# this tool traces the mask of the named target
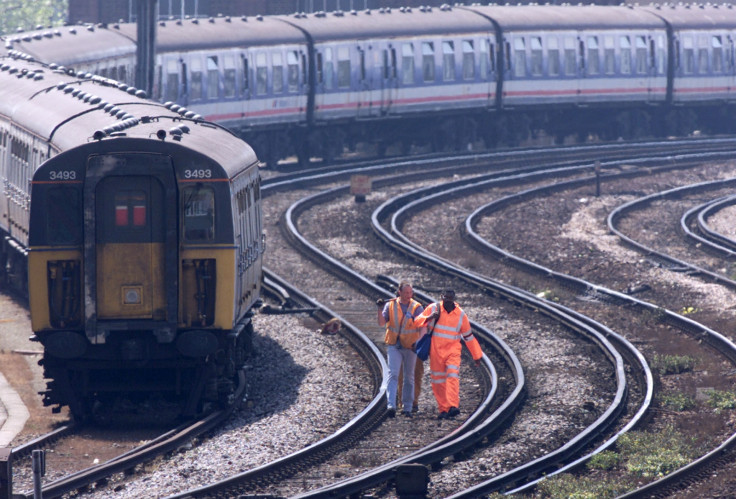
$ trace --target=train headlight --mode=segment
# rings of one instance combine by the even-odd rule
[[[127,286],[122,288],[123,300],[124,305],[140,305],[142,302],[142,287],[138,286],[133,287]]]

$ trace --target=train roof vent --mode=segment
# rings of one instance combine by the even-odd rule
[[[176,25],[181,26],[183,25],[181,24],[183,24],[181,19],[177,19],[179,20],[176,20]]]
[[[227,23],[231,23],[232,21],[230,16],[226,16],[228,17],[225,17],[225,22]]]
[[[191,119],[192,119],[197,115],[192,111],[187,111],[184,115],[184,117]]]
[[[128,87],[126,90],[126,92],[130,95],[136,95],[136,92],[139,90],[134,87]]]
[[[135,96],[143,99],[147,98],[147,94],[146,91],[139,89],[135,91]]]
[[[182,131],[179,127],[174,127],[169,130],[169,135],[170,135],[177,141],[181,141]]]
[[[452,10],[451,6],[447,4],[443,4],[440,6],[440,10],[443,11],[448,11]]]
[[[241,16],[241,21],[246,22],[247,22],[247,16]]]
[[[191,20],[192,24],[199,24],[199,20],[195,18],[196,19],[193,19]]]
[[[93,32],[95,31],[95,27],[93,25],[89,25],[86,27],[87,31],[92,32]]]
[[[208,22],[213,24],[215,23],[215,19],[213,17],[209,17]]]
[[[354,9],[350,11],[350,14],[354,16],[357,16],[358,14],[358,12]]]
[[[173,104],[174,106],[174,103],[170,101],[166,101],[163,105],[165,108],[170,109]]]
[[[74,91],[74,88],[69,86],[68,86],[63,89],[64,93],[68,94]]]
[[[333,15],[337,17],[342,17],[344,16],[344,12],[340,10],[338,10],[333,12]]]
[[[256,20],[260,21],[264,21],[264,16],[259,14],[259,15],[256,16]]]
[[[178,112],[181,107],[182,106],[176,105],[178,104],[173,104],[169,109],[173,112]]]
[[[39,81],[43,79],[44,79],[44,75],[41,73],[35,73],[33,78],[35,81]]]
[[[76,28],[70,28],[69,31],[70,34],[72,34],[76,35],[77,33]]]
[[[160,21],[159,24],[160,27],[166,27],[166,22],[164,21]]]

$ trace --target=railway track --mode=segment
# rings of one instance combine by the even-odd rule
[[[362,309],[353,307],[352,299],[345,300],[328,293],[325,301],[335,315],[339,315],[345,319],[343,323],[354,323],[362,328],[376,327],[369,321],[375,314],[375,308],[366,307],[367,313],[363,313]],[[326,189],[334,188],[339,189],[346,189],[339,184],[344,182],[355,171],[330,171],[324,170],[320,172],[310,172],[307,179],[302,178],[300,181],[302,186],[315,192]],[[550,176],[557,176],[580,177],[580,182],[586,185],[590,185],[592,180],[590,173],[595,169],[595,164],[589,161],[579,168],[574,166],[571,160],[561,159],[558,164],[549,166]],[[383,189],[381,182],[385,182],[385,185],[398,184],[399,180],[396,175],[398,171],[409,168],[408,164],[397,164],[399,165],[379,166],[374,165],[368,166],[364,166],[356,171],[360,173],[368,171],[373,175],[386,177],[384,180],[374,176],[374,186],[378,185]],[[493,176],[498,177],[509,177],[509,171],[504,170],[510,170],[520,163],[529,163],[534,161],[534,157],[530,154],[523,154],[521,158],[514,158],[506,160],[498,156],[494,156],[491,167],[494,171]],[[466,172],[472,172],[474,168],[484,168],[488,170],[489,166],[483,164],[477,157],[473,157],[461,168],[455,168],[455,173],[462,175],[474,175]],[[273,187],[273,193],[280,192],[284,192],[288,189],[285,178],[280,178],[264,182],[264,188],[271,184]],[[654,168],[648,163],[644,166],[640,166],[635,168],[610,165],[605,162],[601,162],[604,175],[609,171],[616,168],[623,169],[627,168],[633,170],[637,169]],[[597,288],[586,285],[587,292],[583,293],[572,293],[578,296],[593,296],[596,300],[600,299],[601,294]],[[388,293],[385,289],[378,291],[378,288],[373,288],[369,299],[362,299],[370,305],[376,296],[376,293]],[[511,180],[507,178],[505,189],[516,189],[515,184],[515,180]],[[431,171],[432,167],[426,163],[417,167],[423,169],[423,175]],[[389,466],[389,472],[384,476],[395,476],[397,464],[395,462],[393,469]],[[333,283],[329,277],[321,283],[321,287],[330,287]],[[572,285],[568,282],[564,284],[559,285],[568,290],[572,286],[576,289],[580,289],[578,285]],[[385,485],[372,485],[376,491],[387,490]],[[534,482],[534,479],[527,476],[522,480],[526,483]],[[361,489],[366,486],[369,482],[365,482],[364,484],[350,485]],[[517,481],[510,485],[504,485],[500,488],[512,487],[522,482]],[[427,289],[428,293],[426,298],[431,300],[433,289]],[[600,154],[603,154],[609,157],[613,154],[610,149]],[[459,457],[463,453],[451,452],[449,456]],[[671,155],[667,160],[671,163],[676,162]],[[572,464],[576,460],[568,458],[568,463]],[[620,345],[616,345],[617,349],[626,350]],[[411,455],[411,449],[408,449],[405,455]],[[614,301],[620,297],[606,298]],[[549,152],[542,152],[541,155],[549,155]],[[625,426],[625,423],[619,423],[618,427]],[[380,417],[378,425],[382,427],[385,423],[380,423]],[[606,332],[604,335],[611,337],[610,333]],[[283,224],[285,219],[283,219],[278,223]],[[306,487],[307,490],[313,485],[311,484]],[[463,372],[463,380],[467,374]],[[503,392],[508,393],[508,390],[500,390]],[[366,469],[365,474],[371,473]],[[560,167],[564,168],[566,172],[562,171]],[[478,182],[478,179],[474,179],[473,182]],[[598,179],[603,178],[599,174]],[[543,180],[537,180],[537,182],[543,182]],[[631,359],[625,361],[631,363]],[[595,444],[591,449],[595,450]],[[379,471],[373,471],[378,475]],[[315,479],[314,484],[319,483]],[[303,308],[310,308],[308,305]],[[273,244],[269,240],[269,245]],[[393,272],[389,274],[396,275]],[[385,480],[384,477],[379,480]]]

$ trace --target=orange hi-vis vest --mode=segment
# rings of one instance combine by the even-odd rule
[[[389,311],[389,318],[386,326],[385,343],[389,345],[395,345],[399,337],[401,346],[405,348],[410,348],[418,340],[420,329],[414,322],[413,316],[417,308],[421,306],[416,300],[411,299],[407,307],[407,315],[403,314],[401,306],[398,298],[390,300]]]
[[[466,344],[474,360],[482,358],[483,354],[479,343],[472,333],[469,321],[466,314],[460,307],[456,305],[454,310],[450,313],[443,309],[441,309],[439,318],[433,329],[432,345],[431,347],[432,351],[445,355],[456,352],[460,353],[462,347],[460,342],[461,338]],[[420,327],[426,324],[437,308],[442,306],[438,303],[434,303],[427,306],[421,315],[415,320],[415,324]]]

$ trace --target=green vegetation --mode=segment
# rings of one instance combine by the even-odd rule
[[[0,0],[0,35],[7,35],[15,33],[20,29],[26,31],[35,29],[40,25],[45,27],[62,25],[67,18],[68,10],[68,4],[67,0]]]
[[[718,413],[724,410],[729,410],[736,409],[736,394],[732,391],[710,390],[706,392],[709,398],[707,402],[709,406],[714,407],[717,413]]]
[[[655,354],[652,367],[661,375],[678,374],[692,370],[696,362],[695,358],[690,356],[672,355],[663,355]]]
[[[540,482],[538,488],[542,497],[554,499],[600,499],[617,497],[628,490],[628,485],[621,481],[613,480],[604,480],[592,477],[577,477],[567,474],[562,474]]]
[[[659,399],[663,407],[673,411],[680,412],[694,408],[696,404],[694,399],[682,393],[670,393],[666,394],[662,394]]]
[[[604,499],[616,497],[630,490],[640,478],[655,480],[691,462],[697,456],[692,440],[675,431],[672,427],[667,427],[658,433],[630,432],[621,436],[617,444],[617,451],[604,451],[593,457],[587,464],[591,474],[579,477],[569,474],[559,475],[538,483],[538,496],[553,499],[573,498],[580,499]]]

